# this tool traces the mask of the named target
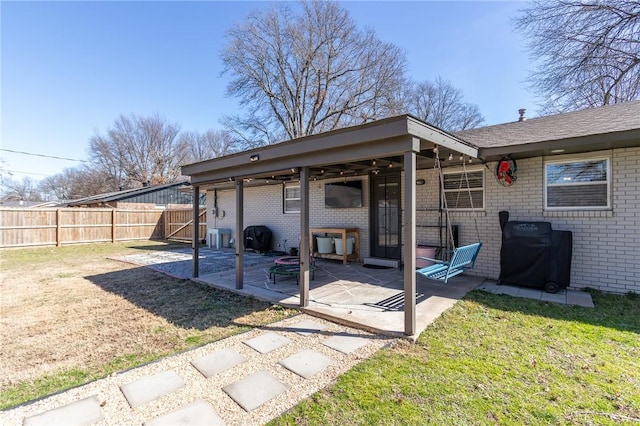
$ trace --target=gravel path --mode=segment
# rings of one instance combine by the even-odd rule
[[[74,402],[96,395],[103,417],[98,425],[131,425],[144,423],[199,400],[205,400],[227,425],[261,425],[287,411],[315,392],[329,385],[339,376],[386,345],[394,343],[394,339],[378,336],[302,314],[176,355],[168,357],[144,366],[115,374],[103,379],[0,413],[0,425],[22,425],[25,419]],[[286,391],[248,412],[226,394],[222,388],[260,371],[267,372],[288,387]],[[131,409],[119,386],[160,373],[173,371],[186,383],[183,388]],[[246,358],[245,362],[206,379],[190,362],[222,349],[232,349]],[[313,350],[331,359],[331,363],[320,371],[304,379],[283,366],[280,362],[304,350]],[[244,343],[257,337],[273,333],[288,339],[288,343],[267,353],[261,353]],[[363,345],[343,352],[327,346],[327,340],[333,336],[351,336],[359,338]],[[323,329],[302,334],[296,324],[314,324]]]

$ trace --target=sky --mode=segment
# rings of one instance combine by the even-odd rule
[[[225,94],[229,75],[224,74],[220,53],[226,45],[225,31],[252,11],[267,6],[267,2],[221,1],[172,2],[168,1],[47,1],[43,2],[2,0],[0,4],[1,43],[0,112],[0,175],[17,180],[27,177],[36,181],[82,164],[88,159],[89,138],[97,134],[104,134],[120,115],[150,116],[156,114],[188,131],[223,130],[222,116],[240,111],[237,102]],[[516,121],[519,108],[527,108],[527,117],[536,116],[536,102],[525,81],[532,68],[523,38],[513,30],[512,19],[527,3],[504,1],[414,1],[410,2],[380,1],[341,1],[359,26],[373,28],[380,39],[393,43],[405,51],[409,76],[416,81],[434,81],[438,75],[463,92],[465,101],[478,105],[487,125]]]

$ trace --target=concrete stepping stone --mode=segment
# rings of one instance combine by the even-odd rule
[[[55,409],[49,410],[40,414],[30,417],[24,419],[23,425],[27,426],[48,425],[57,425],[80,426],[89,425],[98,422],[103,419],[103,414],[100,407],[100,401],[97,395],[92,396],[72,403],[70,403]]]
[[[584,291],[568,290],[566,294],[566,303],[571,305],[575,305],[583,307],[588,307],[593,308],[594,304],[592,298],[590,294]]]
[[[336,350],[345,354],[349,354],[362,347],[366,345],[370,342],[370,339],[364,337],[345,334],[346,333],[341,333],[326,339],[322,341],[324,345]]]
[[[226,424],[223,420],[213,409],[209,403],[201,399],[199,399],[188,405],[173,411],[167,414],[159,416],[143,424],[146,426],[179,426],[204,425],[221,426]]]
[[[282,365],[289,370],[302,377],[307,379],[334,363],[334,360],[315,350],[308,349],[297,353],[279,362]]]
[[[274,332],[268,332],[249,340],[244,342],[246,344],[257,351],[263,354],[270,352],[283,346],[291,342],[290,340],[284,336],[281,335]]]
[[[191,364],[206,377],[209,378],[221,372],[231,368],[246,361],[246,358],[234,350],[232,349],[223,349],[221,350],[215,351],[207,355],[192,361]]]
[[[310,335],[327,329],[327,326],[312,320],[304,320],[289,326],[287,328],[292,331],[296,332],[301,335]]]
[[[120,386],[121,390],[132,408],[135,408],[162,396],[172,393],[185,386],[183,380],[173,371],[166,371]]]
[[[542,292],[541,295],[540,300],[542,301],[560,303],[565,305],[567,301],[567,297],[565,292],[561,293],[560,292],[552,294],[553,293]]]
[[[255,409],[289,389],[289,386],[281,382],[266,371],[262,370],[255,373],[239,381],[233,383],[222,388],[232,399],[246,411],[249,412]]]

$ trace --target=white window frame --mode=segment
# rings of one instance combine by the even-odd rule
[[[470,191],[482,191],[482,207],[464,208],[457,208],[454,206],[447,205],[448,210],[455,211],[484,211],[486,204],[486,176],[484,167],[474,166],[476,167],[469,167],[465,169],[461,168],[457,168],[450,170],[442,170],[443,175],[457,174],[464,175],[466,170],[467,175],[468,173],[482,172],[482,188],[471,188]],[[459,189],[445,189],[444,193],[454,193],[458,192],[461,193],[468,198],[469,189],[465,188]]]
[[[287,197],[287,189],[292,188],[298,188],[298,195],[300,192],[300,186],[299,182],[294,184],[287,184],[283,185],[283,212],[286,214],[291,214],[300,213],[300,209],[294,210],[287,210],[287,201],[297,201],[295,200],[301,201],[301,197]]]
[[[612,179],[611,156],[603,155],[590,157],[591,156],[577,157],[566,157],[549,160],[544,161],[543,185],[544,193],[544,206],[545,210],[550,211],[585,210],[611,210],[612,200]],[[548,166],[554,164],[562,164],[588,162],[595,162],[599,161],[606,161],[606,170],[607,206],[570,206],[552,207],[548,206],[548,186],[563,186],[566,184],[548,184]],[[565,185],[575,187],[579,186],[602,185],[602,182],[582,182],[580,183],[567,184]]]

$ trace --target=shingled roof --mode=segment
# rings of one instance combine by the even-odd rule
[[[487,158],[483,154],[499,155],[499,153],[520,152],[522,156],[543,155],[546,148],[566,148],[574,152],[627,146],[640,144],[640,100],[617,104],[513,122],[457,132],[453,134],[480,148],[482,158]],[[627,141],[621,144],[615,144],[621,138]],[[596,144],[596,138],[602,142]],[[605,140],[609,143],[601,143]]]
[[[169,183],[124,190],[120,191],[100,194],[70,201],[66,205],[70,207],[99,203],[107,203],[117,201],[125,201],[141,195],[162,191],[169,188],[187,186],[191,184],[187,181],[181,181],[179,182],[175,182]]]

